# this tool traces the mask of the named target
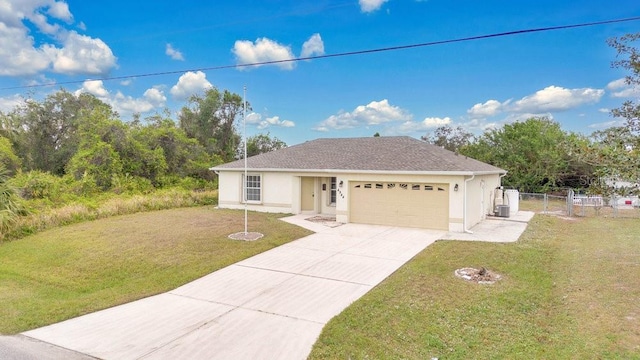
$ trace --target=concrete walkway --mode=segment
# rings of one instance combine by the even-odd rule
[[[436,240],[445,236],[445,232],[437,231],[354,224],[347,224],[333,228],[308,222],[301,215],[288,218],[289,222],[311,228],[316,233],[232,265],[169,292],[23,333],[27,337],[102,359],[305,359],[323,327],[329,320],[367,292],[414,256]]]
[[[518,240],[527,227],[528,223],[536,213],[528,211],[520,211],[515,215],[508,218],[490,217],[471,228],[469,233],[463,233],[449,232],[440,239],[445,240],[457,240],[472,241],[495,242],[514,242]]]

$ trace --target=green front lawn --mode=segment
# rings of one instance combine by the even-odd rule
[[[535,216],[519,243],[503,244],[441,241],[432,245],[329,323],[325,328],[311,355],[311,359],[635,359],[640,359],[640,221],[632,219],[585,218],[576,220],[567,220],[546,216]],[[469,283],[455,277],[453,273],[458,267],[485,267],[503,275],[503,279],[492,286]]]
[[[101,309],[166,291],[228,265],[306,235],[311,232],[278,220],[279,215],[250,213],[249,230],[263,233],[265,237],[259,241],[251,242],[234,241],[227,238],[230,233],[244,231],[243,212],[216,210],[212,207],[198,207],[167,210],[115,217],[61,227],[11,242],[0,243],[0,334],[10,334],[38,327]]]

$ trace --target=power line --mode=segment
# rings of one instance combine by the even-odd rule
[[[625,18],[584,23],[535,28],[489,34],[467,37],[397,46],[354,51],[288,59],[259,62],[243,64],[217,66],[159,72],[109,77],[98,79],[89,79],[40,84],[9,87],[2,87],[0,90],[6,90],[27,89],[61,85],[77,84],[89,81],[107,81],[180,74],[180,73],[200,71],[214,71],[235,68],[244,68],[267,65],[271,65],[304,61],[369,54],[383,52],[403,50],[431,46],[487,39],[509,36],[551,31],[596,26],[617,23],[636,21],[640,20],[640,16],[637,17]]]

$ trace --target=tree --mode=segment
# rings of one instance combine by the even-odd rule
[[[596,134],[597,143],[595,148],[586,149],[585,154],[594,164],[597,170],[597,175],[606,180],[613,181],[627,181],[633,184],[632,189],[618,189],[614,186],[606,186],[607,181],[601,181],[599,190],[605,192],[640,192],[639,184],[640,180],[640,102],[636,99],[625,101],[621,107],[612,110],[612,116],[626,119],[625,128],[614,128],[600,134]],[[640,41],[640,33],[625,35],[619,38],[612,38],[607,43],[617,50],[618,59],[612,62],[613,68],[621,68],[630,72],[625,78],[626,85],[640,87],[640,52],[637,47]]]
[[[625,84],[633,86],[640,86],[640,51],[635,47],[640,40],[640,33],[625,35],[619,38],[613,38],[608,40],[608,44],[617,50],[617,56],[622,58],[612,62],[612,67],[625,69],[631,73],[625,77]],[[624,102],[620,108],[612,110],[612,116],[625,118],[627,122],[627,127],[633,132],[640,132],[640,102],[630,100]]]
[[[67,170],[78,180],[91,176],[102,190],[110,189],[113,178],[144,178],[153,184],[158,184],[158,178],[164,175],[167,167],[162,148],[151,148],[134,137],[135,127],[123,122],[107,109],[96,108],[81,121],[78,127],[77,135],[79,140],[78,150],[67,164]]]
[[[74,176],[77,180],[90,178],[101,190],[107,190],[111,187],[114,176],[122,175],[122,161],[118,153],[114,150],[112,146],[102,141],[98,141],[93,143],[83,145],[70,161],[67,167],[67,171]]]
[[[216,87],[206,90],[204,96],[194,95],[190,97],[188,105],[182,108],[178,116],[180,128],[184,130],[188,137],[197,139],[200,144],[205,147],[210,155],[218,155],[226,162],[234,160],[237,152],[237,148],[240,143],[240,136],[237,132],[235,125],[236,118],[243,111],[243,101],[240,96],[225,90],[221,93]]]
[[[209,170],[209,168],[218,164],[222,163],[222,159],[218,156],[208,154],[203,146],[195,139],[188,137],[182,129],[177,128],[175,124],[171,119],[157,115],[147,119],[147,125],[138,128],[134,130],[134,137],[144,144],[149,148],[153,150],[160,149],[163,153],[167,168],[166,169],[167,174],[179,177],[186,177],[188,176],[212,181],[214,173]]]
[[[590,137],[589,141],[576,148],[575,153],[583,162],[588,164],[593,168],[589,183],[591,193],[606,195],[618,194],[625,195],[638,192],[638,173],[640,166],[640,158],[637,153],[638,145],[638,136],[633,134],[629,127],[613,127],[603,130],[594,132]],[[619,182],[631,182],[631,187],[619,187]]]
[[[531,118],[523,122],[517,122],[505,125],[501,128],[488,130],[476,141],[461,148],[460,153],[504,169],[509,172],[503,181],[504,186],[512,187],[524,192],[545,192],[561,188],[563,177],[571,173],[571,157],[568,151],[569,143],[572,138],[561,129],[559,124],[547,118]]]
[[[252,156],[277,150],[287,147],[286,143],[275,137],[272,138],[269,133],[265,134],[260,134],[252,136],[247,139],[247,158]],[[243,158],[244,154],[240,154],[239,158]]]
[[[57,92],[48,96],[41,103],[34,100],[28,100],[7,115],[9,120],[3,122],[4,132],[9,132],[18,156],[22,158],[26,169],[31,170],[36,169],[46,171],[59,175],[64,174],[65,166],[78,149],[79,141],[77,135],[78,126],[84,116],[95,109],[100,108],[107,112],[114,114],[109,105],[102,102],[93,95],[83,93],[77,96],[62,89]]]
[[[460,126],[453,128],[447,125],[436,128],[433,133],[421,137],[422,140],[427,142],[444,148],[451,151],[458,152],[462,147],[470,144],[474,137],[473,135]]]

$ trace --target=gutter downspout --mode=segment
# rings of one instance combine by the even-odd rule
[[[475,178],[475,174],[473,174],[471,178],[467,179],[464,180],[465,184],[464,192],[463,211],[463,230],[464,232],[469,234],[473,234],[473,232],[467,229],[467,206],[468,208],[467,201],[467,184]]]

